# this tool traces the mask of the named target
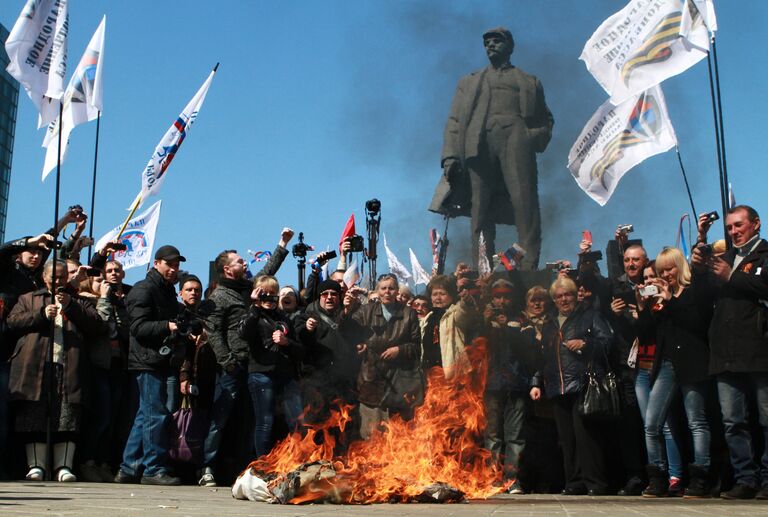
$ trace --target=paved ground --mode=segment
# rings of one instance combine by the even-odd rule
[[[716,499],[710,500],[656,499],[609,497],[564,497],[551,495],[501,496],[487,500],[454,505],[390,505],[346,506],[324,505],[284,506],[234,500],[228,488],[209,489],[189,486],[165,488],[135,485],[35,483],[21,482],[0,483],[0,515],[49,515],[108,516],[113,517],[127,515],[191,515],[322,516],[331,515],[341,517],[367,515],[404,517],[425,515],[436,516],[590,516],[594,515],[675,516],[724,515],[731,517],[768,515],[768,501],[730,502]]]

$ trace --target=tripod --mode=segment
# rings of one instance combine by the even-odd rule
[[[375,288],[377,272],[376,274],[377,245],[380,227],[381,215],[381,202],[375,198],[367,201],[365,205],[366,221],[366,226],[368,241],[368,248],[366,254],[368,259],[369,277],[369,289],[372,290]]]

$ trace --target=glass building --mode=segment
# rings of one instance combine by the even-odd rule
[[[11,169],[19,89],[19,83],[5,71],[9,61],[5,48],[5,42],[9,34],[8,30],[0,23],[0,70],[0,209],[0,242],[4,242],[10,184]]]

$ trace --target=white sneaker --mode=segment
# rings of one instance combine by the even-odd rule
[[[204,487],[216,487],[217,485],[213,473],[212,469],[210,467],[206,467],[203,471],[202,477],[200,479],[198,485]]]
[[[43,481],[45,476],[44,475],[44,470],[39,467],[32,467],[25,476],[26,480],[35,481]]]
[[[76,476],[72,473],[70,469],[66,467],[62,467],[58,470],[57,477],[58,482],[76,482],[77,480]]]

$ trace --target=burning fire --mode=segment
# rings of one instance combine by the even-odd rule
[[[333,490],[337,503],[378,503],[410,500],[423,493],[425,488],[438,482],[447,483],[471,498],[486,498],[500,491],[493,483],[501,480],[501,469],[491,461],[491,453],[481,447],[485,420],[483,397],[486,367],[485,342],[480,338],[467,349],[474,370],[453,380],[446,380],[440,368],[429,371],[427,391],[424,404],[416,409],[413,420],[404,421],[397,415],[385,423],[383,431],[375,431],[370,440],[351,443],[343,456],[334,456],[336,430],[342,431],[351,421],[350,406],[341,406],[323,423],[292,434],[277,444],[269,454],[252,462],[248,468],[258,476],[268,479],[271,487],[284,479],[284,474],[306,463],[322,460],[330,461],[337,475],[315,483],[287,502],[298,504],[324,498]]]

